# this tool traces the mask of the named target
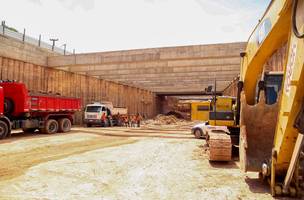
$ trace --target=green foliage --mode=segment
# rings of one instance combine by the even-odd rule
[[[6,25],[5,24],[5,28],[14,32],[17,32],[18,34],[18,30],[12,27],[10,27]]]

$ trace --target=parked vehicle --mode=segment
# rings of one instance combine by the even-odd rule
[[[197,124],[192,127],[191,132],[195,137],[195,138],[199,139],[201,138],[205,138],[205,135],[203,133],[203,128],[206,126],[208,126],[208,122],[206,122],[208,121]]]
[[[98,102],[94,102],[96,103],[86,105],[84,120],[84,123],[88,126],[86,127],[90,127],[93,125],[98,125],[106,127],[113,126],[119,126],[123,125],[123,119],[127,114],[127,108],[121,107],[114,107],[112,103],[110,102],[104,102],[100,103]]]
[[[58,132],[66,132],[70,131],[73,121],[73,115],[76,111],[80,111],[81,106],[80,99],[76,98],[71,98],[53,95],[43,94],[33,94],[29,93],[24,83],[20,83],[13,81],[0,81],[0,138],[10,137],[11,129],[20,128],[25,132],[35,132],[38,128],[41,132],[51,134]]]

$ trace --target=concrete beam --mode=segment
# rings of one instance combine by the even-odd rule
[[[205,58],[228,57],[234,57],[239,54],[244,47],[245,47],[245,43],[227,43],[225,44],[197,45],[195,46],[170,47],[160,48],[143,49],[123,51],[103,52],[98,53],[78,54],[66,56],[60,56],[50,57],[48,60],[48,66],[51,67],[65,66],[84,65],[102,64],[109,63],[118,63],[125,62],[129,63],[136,62],[157,61],[162,60],[168,60],[189,59],[187,58],[196,59]]]
[[[231,66],[223,67],[223,66],[207,68],[205,67],[197,67],[193,68],[189,67],[179,68],[157,68],[143,69],[121,70],[117,71],[111,70],[99,71],[88,71],[84,74],[97,76],[100,75],[109,75],[107,76],[115,75],[119,75],[140,74],[157,74],[172,73],[176,74],[181,73],[197,73],[223,73],[230,72],[239,73],[240,69],[240,65],[233,65],[235,66]]]
[[[117,75],[106,75],[108,74],[99,75],[100,78],[111,79],[126,79],[131,80],[139,78],[142,79],[148,79],[153,78],[157,80],[160,79],[164,79],[172,77],[177,78],[187,79],[190,78],[213,78],[218,77],[222,78],[229,77],[236,77],[239,73],[235,71],[231,71],[223,73],[209,72],[196,72],[178,73],[174,73],[146,74],[137,74]],[[92,73],[87,74],[89,75],[98,76],[98,74]]]
[[[96,77],[103,79],[143,88],[156,92],[179,91],[177,92],[196,91],[200,91],[209,85],[214,83],[214,78],[218,79],[218,90],[223,90],[230,82],[234,78],[239,74],[240,68],[240,60],[239,53],[245,49],[245,43],[229,43],[227,44],[201,45],[178,47],[159,48],[149,49],[142,49],[126,51],[105,52],[86,54],[80,54],[68,56],[60,56],[49,58],[48,66]]]
[[[160,92],[156,93],[156,95],[161,96],[183,96],[181,97],[188,96],[195,96],[196,98],[198,95],[200,99],[201,97],[202,96],[209,96],[207,97],[211,96],[210,93],[202,92],[198,91],[194,91],[180,92],[176,92],[172,91],[170,92]],[[222,92],[217,92],[217,95],[222,95]],[[192,100],[192,98],[189,98],[189,100]]]
[[[192,67],[190,68],[199,67],[207,67],[212,68],[221,66],[223,67],[237,65],[239,66],[240,61],[240,57],[223,58],[217,57],[219,58],[207,59],[202,59],[192,60],[192,59],[172,61],[152,61],[132,63],[105,64],[85,65],[63,66],[54,67],[56,68],[75,72],[98,71],[113,70],[115,71],[137,69],[142,69],[159,68],[163,67],[170,68],[185,68]]]

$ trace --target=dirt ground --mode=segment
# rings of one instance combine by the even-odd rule
[[[272,199],[267,185],[262,184],[255,173],[242,173],[238,167],[238,162],[222,163],[210,163],[203,148],[205,141],[195,139],[190,133],[190,125],[175,125],[135,128],[118,127],[114,128],[74,128],[71,133],[51,135],[15,133],[10,139],[0,141],[0,173],[1,177],[0,184],[0,199],[129,199],[215,199]]]

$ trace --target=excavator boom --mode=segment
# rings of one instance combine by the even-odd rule
[[[304,140],[304,99],[304,0],[273,0],[270,4],[262,19],[249,38],[246,52],[241,54],[243,58],[240,78],[243,84],[243,89],[241,97],[241,115],[240,125],[241,129],[240,138],[240,155],[241,165],[245,171],[259,171],[264,177],[269,178],[273,195],[288,194],[295,195],[299,189],[297,172],[300,154]],[[286,60],[283,71],[283,81],[280,93],[275,104],[269,105],[265,104],[264,95],[265,91],[262,91],[265,87],[263,80],[265,69],[265,64],[276,51],[287,43]]]

